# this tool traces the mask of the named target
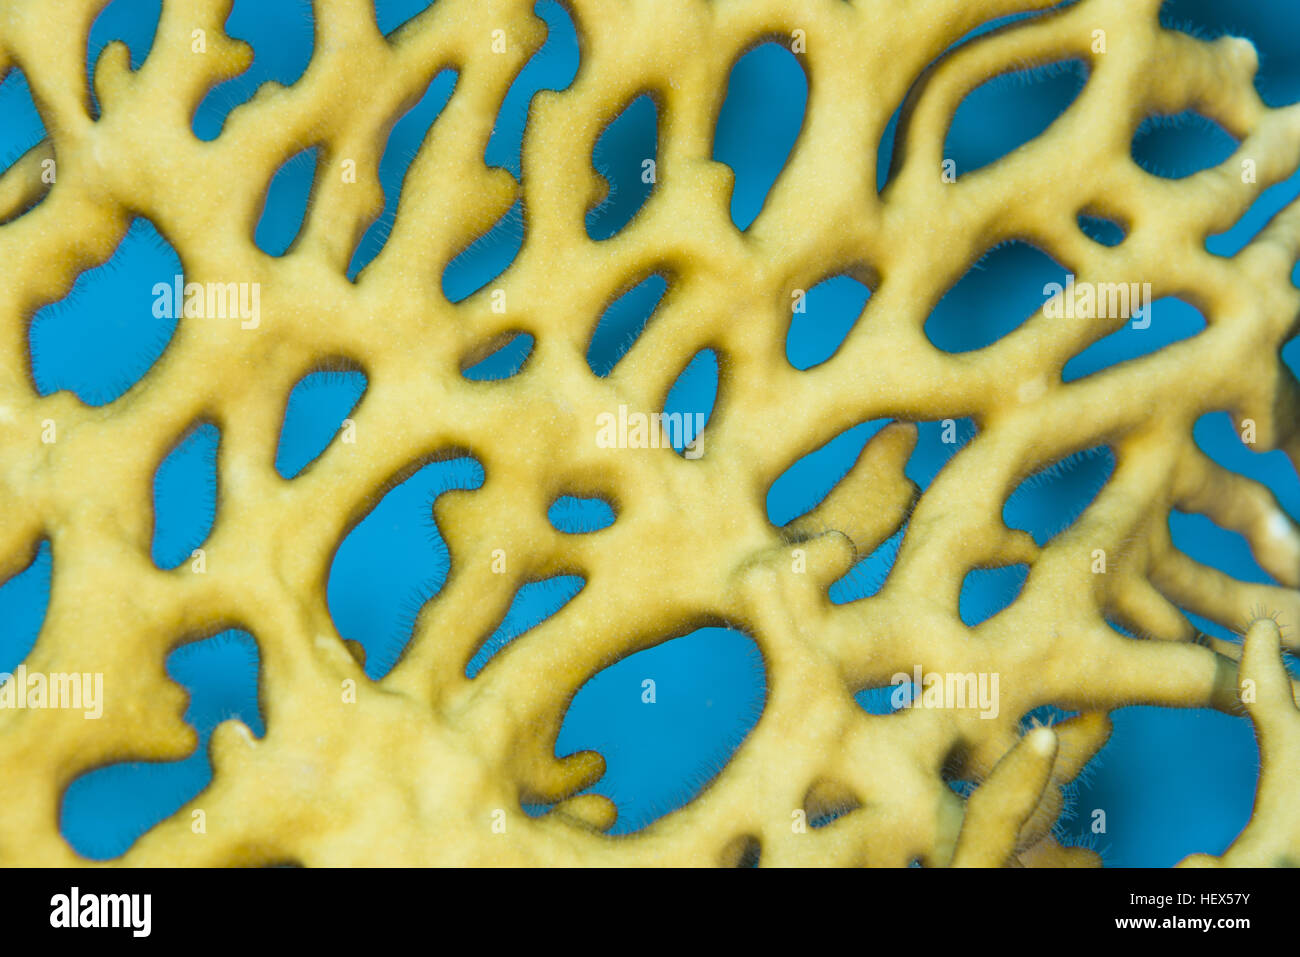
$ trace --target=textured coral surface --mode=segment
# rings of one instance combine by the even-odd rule
[[[258,639],[265,737],[232,720],[212,736],[212,786],[134,845],[121,864],[548,864],[979,865],[1096,864],[1093,851],[1060,846],[1051,833],[1066,785],[1107,740],[1110,710],[1138,703],[1249,713],[1264,763],[1252,821],[1221,859],[1197,855],[1187,863],[1280,864],[1300,858],[1300,719],[1280,649],[1300,651],[1300,534],[1265,487],[1212,463],[1192,442],[1193,423],[1223,409],[1254,445],[1300,461],[1300,391],[1278,352],[1296,330],[1300,206],[1292,204],[1231,259],[1203,247],[1300,163],[1300,107],[1268,109],[1254,90],[1255,49],[1239,38],[1206,42],[1159,27],[1156,0],[1088,0],[987,35],[930,64],[966,32],[1003,14],[1048,9],[1047,1],[571,0],[583,61],[571,88],[533,100],[518,180],[482,159],[499,103],[546,30],[522,0],[442,0],[386,38],[368,0],[318,0],[313,60],[297,84],[265,87],[208,143],[191,133],[192,113],[210,87],[248,66],[250,49],[222,33],[228,2],[166,0],[151,53],[133,72],[124,45],[110,44],[93,68],[97,118],[83,80],[87,30],[104,0],[0,0],[0,71],[23,70],[49,136],[0,177],[0,570],[12,576],[47,539],[56,565],[48,613],[28,670],[103,673],[104,719],[58,709],[0,710],[0,861],[10,865],[83,863],[58,832],[60,795],[75,777],[111,761],[180,759],[197,744],[163,660],[178,643],[239,626]],[[576,689],[608,663],[701,626],[724,623],[753,636],[768,676],[763,715],[723,771],[697,799],[633,836],[610,838],[611,802],[578,792],[602,773],[598,754],[554,755],[559,722]],[[112,254],[135,217],[147,218],[180,254],[187,283],[258,283],[261,322],[186,317],[150,374],[104,407],[34,389],[26,338],[31,315]],[[1194,304],[1208,324],[1196,337],[1066,384],[1064,363],[1129,320],[1035,314],[989,347],[955,354],[935,347],[923,329],[934,303],[989,249],[1011,239],[1043,249],[1084,283],[1141,283]],[[408,652],[375,682],[330,620],[325,584],[337,544],[393,484],[426,462],[468,453],[483,465],[482,487],[443,495],[435,514],[452,556],[446,588],[420,612]],[[793,153],[752,227],[739,232],[728,214],[733,173],[711,158],[713,130],[736,58],[771,37],[792,45],[811,81],[806,117]],[[1044,134],[985,168],[947,181],[944,134],[962,97],[993,75],[1068,58],[1087,64],[1088,86]],[[201,573],[151,562],[150,484],[160,459],[197,420],[220,427],[219,505]],[[658,176],[644,209],[610,240],[592,241],[583,219],[604,194],[590,157],[604,126],[644,92],[659,106]],[[354,431],[292,480],[273,467],[286,394],[325,359],[355,364],[369,379]],[[663,449],[601,448],[595,423],[619,407],[656,412],[685,363],[704,348],[719,357],[719,392],[697,458]],[[1071,527],[1043,543],[1003,523],[1003,503],[1024,478],[1078,451],[1106,445],[1116,459],[1112,478]],[[360,236],[384,206],[376,169],[390,125],[445,67],[459,71],[455,91],[408,171],[391,236],[354,283],[346,272]],[[861,277],[873,291],[862,316],[833,358],[802,371],[785,358],[793,292],[840,273]],[[1174,181],[1135,165],[1129,145],[1143,117],[1193,108],[1240,141],[1222,165]],[[896,419],[871,439],[848,476],[812,512],[775,528],[763,506],[770,486],[792,463],[858,422]],[[885,717],[863,713],[852,693],[915,670],[1000,676],[999,714],[919,706]],[[671,276],[671,291],[640,339],[609,376],[594,376],[584,359],[597,317],[620,292],[655,270]],[[308,218],[288,255],[269,257],[251,241],[270,179],[288,158],[313,145],[322,157]],[[453,305],[438,281],[448,262],[522,199],[524,247],[498,282]],[[1169,510],[1202,514],[1243,535],[1276,585],[1239,582],[1183,556],[1169,542]],[[565,572],[587,579],[579,595],[468,679],[464,671],[523,583]],[[902,474],[920,422],[965,417],[979,430],[923,494]],[[974,628],[958,617],[959,589],[971,568],[1029,565],[1019,599]],[[837,606],[827,587],[907,523],[890,578],[874,596]],[[593,535],[561,535],[547,520],[547,506],[562,494],[605,498],[618,520]],[[460,371],[516,331],[537,343],[520,374],[496,382],[469,382]],[[906,98],[889,186],[877,194],[876,147],[896,105]],[[1079,230],[1083,210],[1125,225],[1124,242],[1105,247]],[[1244,645],[1201,635],[1179,606],[1246,635]],[[1020,717],[1046,704],[1077,715],[1022,735]],[[827,827],[794,828],[791,818],[853,807]],[[965,800],[946,783],[952,777],[980,782]],[[533,819],[520,803],[557,803],[556,811]]]

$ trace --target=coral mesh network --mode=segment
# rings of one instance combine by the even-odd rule
[[[313,52],[294,83],[268,82],[213,124],[204,97],[253,64],[253,48],[226,33],[230,2],[164,0],[148,54],[113,41],[87,67],[87,38],[104,0],[5,0],[0,7],[0,75],[25,82],[45,133],[0,176],[0,581],[18,576],[41,554],[51,572],[48,605],[0,711],[0,863],[72,866],[100,858],[127,865],[1094,865],[1100,843],[1058,828],[1075,778],[1108,741],[1115,711],[1134,705],[1216,710],[1254,723],[1262,762],[1252,816],[1236,838],[1184,863],[1276,866],[1300,856],[1300,722],[1287,662],[1300,646],[1300,532],[1274,490],[1207,457],[1193,435],[1205,415],[1225,414],[1234,443],[1300,463],[1300,389],[1279,353],[1296,332],[1300,204],[1286,205],[1228,256],[1205,248],[1300,166],[1300,107],[1269,107],[1256,91],[1257,50],[1244,38],[1202,39],[1161,26],[1157,0],[828,2],[824,0],[570,0],[581,60],[572,81],[532,96],[517,158],[493,139],[499,110],[549,30],[524,0],[444,0],[382,26],[369,2],[315,2]],[[564,746],[564,715],[603,670],[707,629],[742,643],[765,684],[731,752],[620,832],[627,794],[601,792],[609,753]],[[409,640],[381,655],[342,626],[331,575],[343,542],[423,467],[459,464],[423,511],[448,565],[409,612]],[[131,286],[161,337],[128,380],[90,395],[58,382],[52,308],[135,234],[174,256]],[[806,78],[806,114],[753,204],[715,144],[733,71],[761,43],[781,48]],[[112,764],[178,761],[210,754],[212,778],[109,853],[81,854],[60,829],[88,780]],[[1078,88],[1069,106],[1017,149],[972,163],[945,150],[955,112],[985,82],[1026,68]],[[248,639],[258,699],[199,741],[170,655],[231,629]],[[1193,110],[1235,141],[1214,165],[1182,177],[1155,175],[1133,159],[1133,138],[1145,119]],[[182,440],[209,444],[216,506],[195,540],[161,549],[163,463]],[[1065,461],[1110,470],[1063,528],[1019,527],[1005,517],[1015,492]],[[1024,304],[1005,294],[988,323],[943,303],[989,256],[1059,265]],[[287,397],[311,374],[362,386],[334,413],[318,454],[283,451]],[[1189,557],[1170,540],[1171,515],[1202,516],[1246,541],[1260,575],[1240,580]],[[853,447],[832,481],[783,514],[772,498],[791,467],[848,433]],[[1201,315],[1196,333],[1120,362],[1099,353],[1114,335],[1157,335],[1174,298]],[[280,238],[264,215],[272,181],[310,154],[301,227]],[[636,708],[711,702],[722,686],[689,692],[642,668],[626,691]],[[437,115],[407,149],[398,197],[384,146],[412,109]],[[616,176],[615,120],[641,110],[657,131]],[[465,274],[463,258],[490,235],[518,252],[498,275]],[[829,301],[855,303],[833,339],[808,346],[802,331]],[[975,615],[963,595],[972,574],[1010,585],[1008,599]],[[541,581],[549,618],[521,629],[516,597]],[[602,320],[649,287],[651,314],[602,333]],[[891,561],[869,589],[854,575],[884,549]],[[711,383],[706,400],[686,396],[685,369]],[[887,707],[864,709],[864,690],[886,688]],[[932,446],[938,458],[922,480],[915,457]]]

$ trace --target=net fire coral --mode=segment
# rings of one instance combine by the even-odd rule
[[[1297,330],[1300,205],[1292,204],[1231,259],[1203,248],[1300,163],[1300,107],[1268,109],[1251,86],[1258,57],[1244,39],[1200,40],[1159,27],[1156,0],[1088,0],[1006,26],[935,58],[984,21],[1050,7],[1049,1],[570,0],[583,54],[573,85],[533,99],[518,178],[483,161],[498,105],[546,31],[523,0],[441,0],[385,38],[368,0],[316,0],[314,56],[298,83],[266,85],[206,143],[189,121],[207,90],[249,66],[251,49],[222,32],[230,0],[165,0],[152,50],[137,71],[116,42],[92,65],[97,117],[84,81],[86,35],[104,0],[5,0],[0,5],[0,73],[22,69],[49,136],[0,176],[0,579],[17,572],[45,539],[55,556],[50,608],[26,671],[103,675],[102,720],[59,708],[0,710],[0,863],[85,864],[58,832],[61,793],[80,774],[110,762],[179,760],[196,746],[182,691],[162,665],[177,644],[240,626],[258,640],[265,737],[229,720],[212,737],[213,783],[112,864],[908,865],[1096,865],[1099,856],[1053,838],[1063,788],[1108,739],[1110,710],[1137,703],[1246,712],[1257,728],[1264,762],[1252,821],[1221,859],[1195,855],[1186,864],[1280,864],[1300,858],[1300,716],[1281,654],[1300,651],[1300,532],[1264,487],[1215,465],[1194,446],[1191,426],[1203,413],[1226,409],[1256,444],[1300,462],[1300,390],[1278,351]],[[769,683],[761,718],[724,769],[699,797],[634,835],[610,838],[614,804],[584,790],[604,769],[597,753],[554,754],[566,702],[601,667],[706,623],[742,629],[760,648]],[[143,380],[102,408],[34,389],[25,333],[34,311],[65,296],[82,271],[107,261],[135,218],[146,218],[182,257],[176,336]],[[435,510],[452,558],[446,587],[421,610],[409,649],[389,674],[373,682],[331,621],[324,588],[337,544],[391,486],[426,462],[468,453],[483,465],[482,487],[443,495]],[[1194,303],[1208,323],[1200,335],[1073,382],[1061,381],[1065,362],[1130,319],[1041,309],[995,344],[960,355],[935,348],[922,328],[933,305],[986,251],[1008,240],[1026,241],[1065,265],[1078,284],[1132,284]],[[774,39],[792,49],[810,79],[806,118],[793,152],[754,223],[742,233],[728,216],[733,172],[710,155],[730,68],[754,44]],[[992,76],[1072,58],[1087,65],[1087,87],[1044,134],[982,169],[949,175],[943,137],[962,97]],[[200,572],[150,561],[150,482],[160,459],[196,421],[220,427],[218,508]],[[594,242],[583,222],[606,192],[589,159],[604,126],[640,94],[652,96],[660,118],[654,186],[641,212],[611,238]],[[291,480],[273,467],[286,394],[307,370],[338,357],[364,371],[370,386],[351,418],[354,432]],[[685,362],[707,348],[719,359],[718,396],[695,455],[596,442],[598,422],[622,408],[655,415]],[[1075,452],[1106,445],[1115,473],[1078,521],[1043,545],[1001,521],[1003,502],[1025,477]],[[407,172],[391,236],[353,283],[346,274],[359,238],[384,207],[377,169],[388,129],[443,68],[459,71],[455,90]],[[870,302],[836,354],[806,371],[785,360],[792,294],[836,273],[869,277]],[[1129,143],[1147,115],[1202,112],[1240,140],[1225,163],[1180,180],[1155,178],[1132,161]],[[763,498],[786,467],[855,423],[891,418],[821,505],[780,528],[768,521]],[[998,676],[998,708],[909,707],[885,718],[863,712],[853,693],[911,673]],[[607,377],[594,375],[584,359],[598,316],[619,293],[654,271],[671,276],[670,291],[637,342]],[[291,156],[314,146],[320,159],[306,224],[287,255],[267,256],[252,241],[269,180]],[[1202,514],[1243,535],[1277,586],[1239,582],[1182,556],[1169,541],[1170,509]],[[581,593],[469,678],[463,672],[524,582],[568,572],[586,577]],[[444,267],[520,201],[524,246],[500,280],[454,304],[439,286]],[[970,416],[979,432],[923,493],[902,474],[920,422]],[[1001,614],[968,628],[956,608],[966,572],[1028,564],[1021,596]],[[896,563],[877,595],[837,606],[827,587],[906,525]],[[588,536],[558,533],[546,512],[560,494],[605,499],[618,520]],[[258,289],[258,323],[189,313],[187,287]],[[529,333],[537,345],[517,375],[487,383],[460,374],[510,333]],[[897,104],[904,101],[891,176],[877,194],[876,147]],[[1124,241],[1107,247],[1079,230],[1081,211],[1126,225]],[[1180,606],[1246,635],[1243,645],[1201,635]],[[1019,717],[1046,704],[1078,715],[1022,734]],[[792,826],[835,807],[853,808],[825,828]],[[966,799],[947,785],[951,776],[979,783]],[[521,803],[557,804],[534,819]]]

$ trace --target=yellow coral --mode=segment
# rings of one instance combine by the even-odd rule
[[[1277,357],[1300,308],[1288,275],[1300,249],[1300,209],[1292,205],[1234,259],[1212,258],[1202,246],[1300,162],[1300,108],[1268,110],[1254,92],[1255,50],[1242,39],[1203,42],[1158,28],[1155,0],[1090,0],[961,47],[921,76],[900,125],[900,166],[879,197],[871,157],[892,111],[933,58],[978,23],[1049,0],[857,2],[834,0],[572,0],[584,61],[570,90],[536,97],[523,148],[522,184],[481,162],[497,106],[545,31],[524,0],[443,0],[386,39],[367,0],[316,0],[316,53],[299,83],[263,88],[210,144],[191,135],[189,117],[208,87],[248,66],[251,50],[222,33],[229,1],[166,0],[150,57],[133,73],[122,44],[109,45],[93,71],[102,117],[92,122],[82,76],[87,29],[105,0],[6,0],[0,8],[0,69],[23,68],[50,136],[0,178],[4,216],[44,201],[0,230],[0,577],[15,572],[47,536],[57,563],[48,615],[28,668],[104,673],[105,720],[54,709],[0,712],[0,862],[82,864],[57,831],[62,789],[92,766],[129,759],[178,760],[195,747],[181,692],[161,666],[175,644],[235,625],[254,633],[261,649],[265,739],[230,721],[214,734],[212,786],[133,846],[123,864],[727,864],[760,852],[762,864],[1094,864],[1093,853],[1059,847],[1048,833],[1067,783],[1107,739],[1107,710],[1133,703],[1239,710],[1239,673],[1252,681],[1264,766],[1254,817],[1224,863],[1274,863],[1300,855],[1300,803],[1286,800],[1300,769],[1300,729],[1272,618],[1255,622],[1242,649],[1199,639],[1175,605],[1239,628],[1259,605],[1275,612],[1288,650],[1300,648],[1300,536],[1265,491],[1205,460],[1190,438],[1197,417],[1223,407],[1300,462],[1297,385]],[[608,662],[717,619],[737,623],[756,639],[770,677],[765,713],[723,773],[698,799],[631,838],[606,838],[613,808],[600,797],[573,797],[539,820],[522,813],[520,800],[562,801],[601,774],[598,755],[553,756],[560,719],[573,691]],[[90,409],[65,392],[38,398],[27,369],[26,321],[112,252],[134,216],[147,217],[180,253],[188,281],[260,283],[261,325],[184,320],[153,372],[112,405]],[[931,304],[992,244],[1028,239],[1091,281],[1142,281],[1195,302],[1209,324],[1197,338],[1065,386],[1062,364],[1123,321],[1063,322],[1040,313],[993,347],[960,356],[936,351],[921,329]],[[470,450],[486,471],[481,490],[445,495],[436,509],[453,561],[446,589],[421,612],[409,651],[385,679],[371,683],[332,626],[323,588],[334,548],[394,479],[448,450]],[[734,60],[759,39],[803,32],[811,92],[801,138],[760,216],[744,235],[727,218],[731,171],[709,159],[713,126]],[[1089,86],[1048,132],[995,164],[949,184],[940,175],[946,125],[964,94],[992,75],[1070,56],[1090,65]],[[790,463],[856,422],[887,416],[914,421],[972,415],[981,432],[920,498],[902,473],[916,430],[900,423],[873,438],[845,483],[815,512],[782,530],[766,521],[765,490]],[[203,575],[155,569],[149,558],[151,475],[170,445],[200,416],[221,426],[220,501]],[[601,188],[588,160],[600,130],[632,98],[650,91],[661,107],[658,183],[643,212],[611,241],[591,243],[582,220]],[[700,460],[598,448],[591,423],[619,405],[656,410],[685,358],[706,347],[720,356],[720,393]],[[346,356],[364,368],[371,386],[355,415],[357,443],[334,443],[310,470],[287,482],[272,467],[285,394],[301,375],[326,356]],[[999,521],[1007,493],[1036,468],[1105,442],[1117,455],[1114,477],[1075,525],[1043,548]],[[376,168],[388,126],[443,67],[459,69],[458,89],[409,170],[391,238],[354,285],[344,275],[358,237],[383,206]],[[828,363],[797,372],[781,354],[792,289],[864,264],[880,278],[866,317]],[[1181,181],[1158,181],[1131,162],[1128,143],[1144,115],[1196,107],[1242,140],[1225,164]],[[928,671],[1001,674],[1001,715],[915,708],[883,720],[861,712],[851,693],[920,664]],[[288,157],[316,144],[327,172],[355,159],[358,181],[322,175],[301,238],[275,261],[250,242],[268,179]],[[522,197],[527,213],[526,243],[502,281],[510,312],[493,312],[486,290],[452,307],[436,283],[445,263]],[[671,270],[675,289],[637,346],[606,379],[590,376],[583,358],[596,316],[627,283],[653,269]],[[470,680],[461,671],[524,580],[576,569],[588,578],[582,594]],[[1174,552],[1164,523],[1170,507],[1202,512],[1245,535],[1281,588],[1235,582]],[[958,587],[969,568],[1015,562],[1033,566],[1019,601],[993,621],[969,630],[957,618]],[[911,517],[895,568],[878,596],[837,608],[826,587]],[[458,375],[462,360],[517,329],[536,336],[537,352],[520,375],[485,388]],[[618,523],[598,536],[559,536],[544,519],[554,496],[579,491],[619,503]],[[1130,224],[1130,237],[1116,249],[1089,243],[1073,225],[1083,207]],[[791,812],[845,795],[861,807],[826,829],[792,829]],[[1018,716],[1049,702],[1082,714],[1019,738]],[[942,780],[944,763],[985,784],[964,803]],[[1132,641],[1106,626],[1107,615],[1150,637]],[[494,548],[511,556],[509,574],[492,574]],[[43,185],[40,161],[54,157],[58,183]],[[1091,573],[1096,549],[1111,557],[1106,574]],[[207,834],[190,832],[196,808],[206,811]]]

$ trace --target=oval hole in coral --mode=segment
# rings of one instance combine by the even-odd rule
[[[562,575],[524,584],[517,591],[502,621],[497,628],[484,642],[466,664],[465,672],[466,678],[475,679],[494,657],[519,637],[553,616],[577,595],[585,585],[585,578],[577,575]]]
[[[209,89],[194,114],[191,123],[193,133],[200,140],[211,141],[219,136],[230,113],[238,106],[248,101],[263,84],[273,81],[287,87],[295,83],[305,71],[312,56],[314,44],[314,22],[310,0],[235,0],[225,24],[225,31],[231,38],[245,41],[253,47],[254,59],[246,71]],[[215,38],[207,36],[203,38],[207,50]]]
[[[443,294],[449,302],[458,303],[503,274],[514,261],[523,245],[525,228],[522,200],[517,202],[487,231],[451,260],[443,272],[442,281]]]
[[[1088,79],[1088,68],[1080,59],[1069,59],[1002,74],[988,80],[968,93],[956,109],[945,139],[944,159],[954,161],[957,179],[988,165],[1043,134],[1083,91]]]
[[[979,37],[1022,20],[1041,18],[1055,10],[1071,5],[1078,0],[1063,0],[1052,7],[1033,11],[1025,11],[1003,15],[978,25],[948,46],[941,55],[931,62],[932,66],[959,48]],[[895,171],[891,167],[894,157],[898,126],[906,97],[895,109],[883,131],[877,149],[877,192],[882,192]],[[1052,83],[1033,83],[1031,77],[1027,94],[1038,98],[1040,102],[1034,105],[1036,110],[1050,110],[1054,97],[1059,96],[1057,85]],[[967,114],[973,125],[981,121],[978,110],[985,98],[996,99],[997,86],[969,105]],[[998,110],[1003,108],[995,101],[991,108]],[[1004,76],[1003,85],[1010,85],[1010,79]]]
[[[378,174],[385,201],[382,213],[366,230],[352,256],[347,273],[349,281],[355,281],[357,276],[381,251],[392,231],[403,185],[411,163],[453,94],[458,80],[458,73],[453,69],[444,69],[433,78],[418,102],[395,123],[389,135],[379,166]]]
[[[849,788],[841,783],[827,779],[822,779],[815,782],[805,794],[803,805],[808,826],[817,829],[829,826],[837,820],[862,807],[861,801]]]
[[[165,350],[176,328],[179,309],[173,301],[176,279],[181,273],[181,263],[175,251],[147,220],[135,219],[109,261],[80,275],[65,298],[37,311],[28,330],[33,376],[40,396],[66,388],[88,405],[101,406],[117,399],[145,376]],[[154,286],[140,277],[160,279]]]
[[[924,330],[929,342],[945,352],[962,353],[984,348],[1010,334],[1041,308],[1045,301],[1044,287],[1054,282],[1065,286],[1066,271],[1047,255],[1029,244],[1019,241],[1012,241],[995,247],[984,254],[940,299],[925,322]]]
[[[713,350],[705,349],[696,354],[681,372],[666,396],[663,412],[663,427],[675,452],[686,457],[699,458],[703,451],[701,444],[696,441],[709,421],[716,400],[719,376],[718,360]],[[651,436],[651,443],[662,441],[661,436]]]
[[[258,698],[259,651],[256,642],[246,631],[232,630],[185,645],[168,655],[167,673],[191,693],[184,720],[198,731],[199,745],[189,757],[179,761],[114,763],[85,773],[73,780],[64,793],[60,811],[60,831],[68,842],[81,856],[98,861],[120,857],[146,831],[181,809],[210,783],[213,773],[208,750],[211,734],[220,723],[231,718],[243,721],[258,739],[265,734]]]
[[[1184,111],[1178,114],[1149,116],[1142,121],[1134,135],[1131,147],[1132,159],[1148,173],[1165,179],[1181,179],[1225,162],[1236,149],[1237,140],[1213,120],[1193,111]]]
[[[300,232],[304,220],[317,171],[318,149],[312,148],[298,153],[286,161],[271,179],[254,235],[255,244],[268,255],[279,257],[287,252]]]
[[[767,41],[740,57],[730,72],[726,96],[716,123],[712,158],[731,167],[735,175],[730,211],[732,221],[739,230],[747,230],[760,213],[772,188],[785,167],[803,125],[809,88],[807,75],[796,57],[782,44]]]
[[[562,91],[568,88],[576,75],[579,64],[579,48],[576,30],[571,18],[564,6],[555,0],[540,0],[533,9],[547,24],[547,37],[543,44],[514,79],[503,101],[485,151],[484,160],[487,166],[507,168],[518,180],[521,176],[521,146],[533,97],[542,90]]]
[[[659,274],[651,274],[613,301],[602,314],[593,333],[586,356],[589,367],[598,376],[607,376],[638,339],[667,290],[667,280]]]
[[[1023,563],[999,567],[972,569],[964,578],[959,597],[959,614],[962,621],[969,627],[977,626],[1011,605],[1020,594],[1028,575],[1028,566]]]
[[[917,691],[917,686],[912,680],[892,684],[866,688],[854,693],[854,701],[868,714],[879,716],[887,716],[907,709],[915,698]]]
[[[367,387],[367,377],[360,370],[344,369],[313,372],[300,379],[290,392],[280,433],[275,462],[276,471],[283,478],[292,479],[322,454],[361,400]]]
[[[220,431],[216,425],[204,422],[192,427],[156,468],[153,485],[154,522],[151,553],[154,564],[161,569],[170,570],[193,558],[193,552],[201,546],[211,532],[216,517],[218,486],[217,466]]]
[[[823,280],[807,290],[802,302],[794,300],[791,322],[786,340],[786,358],[796,369],[806,370],[829,360],[843,344],[865,307],[872,291],[865,285],[848,275],[839,275]]]
[[[444,586],[450,566],[448,549],[434,519],[433,504],[440,495],[454,489],[478,489],[485,479],[481,465],[470,456],[429,463],[388,490],[342,541],[330,566],[326,600],[339,637],[359,643],[365,651],[365,674],[377,681],[389,672],[408,645],[419,609]]]
[[[1077,217],[1078,228],[1089,238],[1102,246],[1114,247],[1120,244],[1126,237],[1126,228],[1117,221],[1102,216],[1079,213]]]
[[[519,332],[511,334],[507,341],[484,358],[468,368],[462,370],[462,375],[467,379],[473,381],[485,381],[506,379],[518,374],[531,354],[535,340],[532,334]]]
[[[1155,352],[1174,343],[1191,338],[1205,329],[1206,321],[1198,309],[1185,301],[1174,297],[1165,297],[1153,302],[1145,302],[1141,316],[1131,304],[1134,297],[1131,293],[1121,298],[1129,300],[1132,319],[1119,329],[1095,342],[1068,360],[1062,370],[1062,381],[1068,383]],[[1144,300],[1145,296],[1140,290],[1136,298]],[[1080,319],[1085,322],[1097,321],[1090,319]]]
[[[627,657],[596,674],[579,689],[566,712],[556,745],[557,756],[592,749],[606,757],[606,774],[592,790],[607,794],[618,806],[618,818],[610,834],[625,834],[637,831],[695,798],[727,763],[761,716],[766,696],[766,678],[761,654],[749,636],[725,627],[705,627]]]
[[[7,623],[0,631],[0,672],[12,674],[15,668],[26,659],[34,646],[45,618],[49,603],[53,561],[50,543],[44,539],[35,550],[35,554],[28,565],[0,584],[0,621]]]
[[[883,418],[853,426],[792,463],[770,486],[766,501],[767,517],[774,526],[781,527],[808,513],[823,501],[853,467],[869,440],[892,420]]]
[[[568,534],[586,534],[602,530],[612,525],[616,517],[612,505],[600,498],[588,498],[565,495],[556,499],[548,510],[548,520],[557,531]]]
[[[1107,446],[1099,446],[1074,453],[1032,474],[1022,481],[1007,499],[1001,514],[1007,527],[1028,532],[1041,547],[1072,524],[1093,501],[1113,474],[1115,463],[1114,455]]]
[[[646,93],[635,99],[604,129],[595,142],[592,157],[593,166],[608,183],[608,193],[604,199],[587,212],[585,222],[588,236],[596,242],[611,238],[626,226],[643,206],[653,191],[657,175],[658,110],[654,100]]]

